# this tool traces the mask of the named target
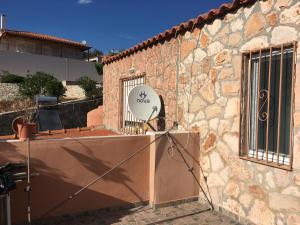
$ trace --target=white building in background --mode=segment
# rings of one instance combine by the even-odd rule
[[[102,76],[99,76],[95,68],[94,62],[85,61],[85,56],[88,55],[89,50],[91,47],[86,44],[48,35],[24,31],[11,30],[6,28],[6,17],[1,14],[0,21],[0,75],[8,72],[9,73],[25,76],[27,74],[31,74],[39,71],[51,74],[62,81],[74,81],[83,76],[88,76],[100,83],[102,83]]]

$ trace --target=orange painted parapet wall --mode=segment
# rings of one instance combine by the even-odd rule
[[[112,167],[118,162],[134,152],[138,149],[148,144],[150,139],[149,136],[129,137],[131,136],[114,137],[47,140],[34,141],[30,142],[32,162],[31,165],[32,171],[40,173],[40,175],[32,180],[32,197],[31,202],[33,219],[38,218],[48,210],[59,203],[97,177],[105,172]],[[110,207],[135,202],[145,201],[149,199],[149,150],[146,150],[105,178],[104,180],[93,185],[89,188],[60,208],[48,216],[56,216],[64,214],[71,214],[77,212],[93,210],[105,207]],[[0,142],[0,162],[26,160],[27,154],[27,142]],[[25,185],[18,185],[17,190],[12,193],[12,216],[14,222],[26,221],[26,194],[23,192]]]
[[[32,179],[32,194],[31,203],[33,219],[37,219],[48,210],[56,205],[97,177],[131,154],[149,143],[154,139],[154,135],[136,136],[92,137],[85,138],[40,140],[30,141],[32,172],[39,172],[39,176]],[[111,207],[150,200],[154,204],[192,197],[198,194],[198,190],[192,177],[184,166],[178,154],[169,150],[170,144],[165,137],[149,147],[101,181],[93,185],[73,199],[46,217],[50,217],[98,209],[107,207]],[[27,142],[0,142],[0,164],[8,161],[17,162],[27,160]],[[25,184],[19,184],[16,191],[12,191],[12,216],[14,222],[26,221],[26,195],[24,191]],[[173,134],[175,140],[185,147],[184,154],[190,162],[198,164],[196,150],[198,145],[193,145],[191,140],[198,140],[198,134],[191,134],[189,144],[185,145],[188,135],[187,134]]]
[[[103,106],[99,106],[99,107],[95,109],[88,112],[87,115],[87,127],[95,126],[99,126],[103,125]]]
[[[157,141],[151,146],[150,155],[150,205],[160,204],[199,196],[199,187],[193,178],[182,158],[177,150],[178,149],[182,152],[183,156],[192,168],[195,175],[199,180],[199,144],[200,138],[198,133],[171,133],[171,139],[165,136]],[[157,138],[160,134],[151,136],[151,140]],[[175,144],[169,144],[173,140]]]

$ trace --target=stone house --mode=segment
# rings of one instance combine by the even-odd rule
[[[137,122],[126,108],[127,87],[131,87],[145,83],[155,89],[163,99],[166,127],[170,127],[174,121],[179,121],[179,129],[200,131],[200,158],[201,166],[207,179],[208,190],[216,208],[233,215],[236,220],[258,224],[300,224],[300,77],[300,56],[297,52],[297,43],[300,38],[300,2],[296,0],[235,0],[230,4],[225,4],[205,14],[174,27],[131,48],[115,56],[104,59],[104,115],[103,122],[109,129],[124,130]]]

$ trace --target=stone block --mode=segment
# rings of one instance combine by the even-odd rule
[[[270,207],[272,210],[282,212],[282,211],[293,212],[299,212],[300,210],[300,203],[299,198],[287,195],[285,195],[274,192],[269,194],[269,203]]]
[[[207,25],[207,29],[211,35],[214,35],[220,30],[222,23],[220,19],[215,19],[212,23],[212,24]]]
[[[234,95],[238,94],[238,93],[240,89],[240,82],[238,81],[225,81],[227,82],[222,82],[221,87],[222,85],[222,93],[225,95]]]
[[[295,185],[300,186],[300,173],[296,173],[298,174],[294,174],[293,178],[293,182]]]
[[[209,82],[203,86],[200,90],[200,94],[202,95],[203,99],[209,103],[214,103],[215,101],[215,87],[214,83],[210,82]]]
[[[181,59],[185,59],[192,51],[196,46],[196,44],[197,44],[195,40],[184,40],[181,45]]]
[[[201,48],[206,48],[210,42],[210,39],[208,35],[204,32],[202,32],[200,39],[200,44]]]
[[[217,118],[213,118],[215,119],[211,119],[209,122],[209,127],[214,130],[217,130],[219,123],[219,119]]]
[[[229,196],[232,196],[236,198],[238,197],[240,193],[240,189],[238,184],[236,184],[238,183],[234,181],[230,181],[225,188],[225,189],[224,193]]]
[[[278,16],[277,16],[276,12],[271,12],[271,13],[266,16],[268,17],[266,17],[268,22],[271,26],[275,26],[278,20]]]
[[[289,172],[285,170],[278,169],[274,169],[273,171],[275,179],[275,182],[277,186],[283,188],[281,187],[286,187],[289,183]]]
[[[271,44],[277,45],[282,44],[293,41],[296,41],[298,38],[297,31],[295,28],[287,26],[278,26],[276,27],[275,27],[272,33],[271,42]]]
[[[241,35],[241,33],[237,32],[235,33],[233,33],[229,35],[228,45],[232,46],[233,47],[237,47],[239,44],[242,38]]]
[[[292,196],[300,198],[300,190],[299,192],[298,187],[294,186],[290,186],[286,188],[281,192],[283,194]]]
[[[228,199],[224,202],[223,203],[223,207],[233,213],[237,215],[241,215],[239,216],[243,217],[245,216],[245,212],[243,210],[241,204],[236,201],[232,199]]]
[[[250,185],[249,187],[248,185],[248,190],[251,195],[255,198],[260,199],[265,199],[267,196],[266,192],[264,190],[261,186],[255,185]]]
[[[300,22],[300,2],[298,2],[298,3],[294,5],[290,8],[284,10],[280,15],[280,23],[285,24],[289,23],[292,24],[299,24]]]
[[[229,50],[226,49],[224,50],[218,54],[216,56],[214,60],[215,61],[215,65],[219,66],[220,65],[230,62],[231,56],[231,54]]]
[[[208,106],[205,110],[207,120],[208,119],[210,119],[215,118],[220,116],[222,112],[222,108],[220,106],[216,105],[212,105]]]
[[[215,151],[211,153],[210,158],[211,164],[211,168],[213,172],[216,172],[224,168],[224,164],[219,154]]]
[[[299,225],[300,223],[300,215],[294,214],[292,214],[288,216],[287,221],[287,225]]]
[[[194,98],[193,96],[190,106],[190,112],[193,113],[197,112],[204,109],[204,108],[207,104],[201,97],[197,96],[195,96]]]
[[[244,25],[244,22],[242,18],[239,18],[231,22],[230,28],[231,26],[231,31],[234,32],[242,30]]]
[[[266,22],[264,16],[260,13],[255,13],[250,16],[245,25],[245,29],[244,33],[246,38],[248,38],[252,37],[262,31],[263,31],[266,25]]]
[[[207,153],[208,152],[212,150],[216,147],[216,143],[217,139],[216,135],[213,133],[209,133],[211,134],[208,134],[204,141],[202,148],[203,148],[203,152]]]
[[[271,210],[270,210],[265,202],[259,200],[255,200],[254,204],[251,208],[250,212],[247,218],[255,224],[264,225],[275,225],[275,216]]]
[[[275,184],[273,173],[270,171],[268,172],[267,172],[265,176],[266,178],[266,182],[268,186],[272,189],[274,189],[276,187]]]
[[[207,56],[206,52],[202,50],[199,48],[197,48],[194,53],[194,58],[195,62],[200,62]]]
[[[238,134],[226,133],[223,135],[223,139],[228,146],[234,151],[234,153],[238,155],[239,143],[239,138]]]
[[[239,201],[242,205],[243,206],[248,209],[251,204],[251,203],[253,199],[252,195],[251,195],[247,193],[245,194],[244,194],[239,197]]]
[[[210,173],[207,178],[207,183],[209,188],[212,187],[224,186],[224,182],[220,176],[216,173]]]
[[[224,45],[219,42],[220,41],[216,41],[212,43],[208,46],[208,56],[212,56],[220,52],[224,49]]]
[[[233,68],[231,67],[226,67],[222,68],[219,74],[219,79],[222,80],[229,79],[234,77],[233,72]]]
[[[225,110],[224,118],[229,118],[235,116],[237,116],[239,112],[239,102],[238,98],[229,98]]]
[[[268,41],[268,40],[267,36],[258,36],[260,37],[255,37],[250,40],[243,45],[242,46],[240,50],[240,51],[245,52],[243,51],[248,51],[254,49],[264,48],[269,46]]]
[[[275,6],[276,9],[280,10],[280,9],[288,7],[292,1],[293,0],[277,0]]]

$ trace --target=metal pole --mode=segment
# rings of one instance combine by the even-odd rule
[[[31,195],[30,197],[31,187],[30,170],[30,140],[28,137],[27,142],[27,185],[25,190],[27,193],[27,212],[28,224],[31,224],[31,210],[30,201]]]
[[[6,197],[6,207],[7,221],[7,225],[11,225],[11,209],[10,198],[10,194],[7,194]]]

